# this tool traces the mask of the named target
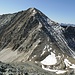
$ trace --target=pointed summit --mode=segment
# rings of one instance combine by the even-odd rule
[[[37,11],[37,9],[33,7],[34,8],[30,8],[27,10],[33,11]]]

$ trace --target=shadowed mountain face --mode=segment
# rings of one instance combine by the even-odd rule
[[[65,37],[70,48],[75,51],[75,27],[69,26],[62,26],[64,29],[64,33],[63,33]]]
[[[32,61],[38,64],[42,65],[42,68],[48,70],[48,68],[54,69],[55,70],[57,69],[64,70],[68,67],[65,62],[66,62],[65,58],[66,59],[72,63],[74,64],[74,61],[72,61],[75,56],[75,33],[75,27],[60,26],[59,23],[53,21],[43,14],[42,12],[35,8],[29,8],[28,10],[19,12],[17,13],[4,15],[0,15],[0,61],[5,62],[19,62]],[[51,62],[49,64],[49,65],[44,63],[44,61],[43,60],[48,57],[46,56],[51,56],[50,58],[53,56],[54,57],[53,63],[55,59],[55,63],[54,64],[50,64]],[[66,75],[68,75],[66,70]],[[69,67],[71,67],[70,64]],[[50,59],[48,60],[51,61]]]

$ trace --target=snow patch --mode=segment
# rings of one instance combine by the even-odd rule
[[[36,60],[35,63],[38,63]]]
[[[43,51],[47,49],[49,51],[53,50],[52,49],[47,43],[47,46],[46,44],[43,50]]]
[[[73,65],[69,67],[71,68],[75,68],[75,64],[72,64]]]
[[[65,63],[67,67],[71,68],[75,68],[75,64],[72,64],[68,59],[64,59],[64,63]]]
[[[51,51],[52,49],[53,48],[49,48],[48,51]]]
[[[46,44],[44,48],[43,50],[47,49],[46,48]]]
[[[48,71],[55,72],[57,74],[63,74],[67,72],[66,70],[54,70],[47,68],[45,68],[42,64],[42,67],[43,69]]]
[[[51,52],[51,55],[49,55],[42,61],[40,62],[44,65],[53,65],[57,63],[57,60],[54,53]]]
[[[41,55],[41,56],[47,51],[44,50]]]
[[[59,70],[55,73],[58,74],[63,74],[67,72],[68,71],[63,70]]]
[[[33,13],[37,12],[35,11],[37,10],[33,10]]]
[[[65,62],[66,66],[70,66],[71,64],[68,59],[64,59],[64,64]]]
[[[36,57],[36,55],[33,56]]]

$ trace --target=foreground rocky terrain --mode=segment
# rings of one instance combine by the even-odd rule
[[[51,73],[46,71],[39,67],[40,66],[35,65],[35,63],[31,62],[19,63],[15,63],[7,64],[0,62],[0,75],[57,75],[55,73]]]
[[[75,46],[75,27],[69,26],[62,26],[58,23],[53,21],[50,19],[40,11],[38,9],[34,8],[30,8],[24,11],[21,11],[17,13],[12,14],[8,14],[0,15],[0,51],[1,71],[1,75],[3,74],[4,75],[74,75],[75,65]]]

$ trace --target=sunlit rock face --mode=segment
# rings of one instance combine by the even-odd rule
[[[67,75],[68,71],[70,74],[71,72],[75,67],[75,59],[74,61],[75,55],[75,33],[75,28],[70,26],[62,26],[58,23],[53,21],[50,19],[40,11],[38,9],[34,8],[29,8],[29,9],[17,13],[4,15],[0,15],[0,61],[5,62],[27,62],[25,61],[34,62],[36,64],[37,64],[42,68],[49,71],[54,72],[57,74],[65,74]],[[71,70],[71,71],[68,70],[72,69]]]

